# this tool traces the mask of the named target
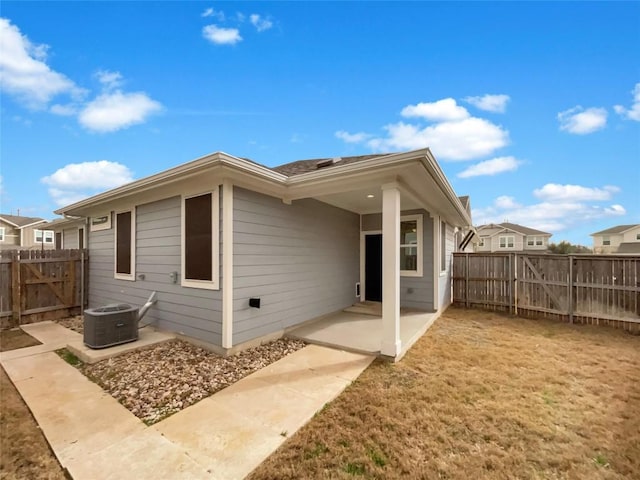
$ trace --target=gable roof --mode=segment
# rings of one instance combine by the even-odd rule
[[[625,253],[640,254],[640,242],[625,242],[620,244],[616,253]]]
[[[45,220],[41,218],[37,217],[27,217],[14,215],[0,214],[0,219],[12,225],[17,228],[23,228],[38,223],[45,222]]]
[[[626,232],[628,230],[632,229],[632,228],[640,226],[640,224],[634,224],[630,225],[620,225],[616,226],[591,234],[591,236],[600,235],[614,234],[618,234]]]
[[[491,224],[479,226],[477,228],[478,231],[488,228],[500,228],[507,229],[520,234],[525,235],[550,236],[553,234],[547,232],[512,223],[506,222],[498,224]]]
[[[326,168],[354,163],[359,162],[373,158],[383,157],[390,154],[373,154],[371,155],[367,155],[344,157],[326,158],[322,158],[303,160],[299,160],[271,168],[272,170],[290,177]]]

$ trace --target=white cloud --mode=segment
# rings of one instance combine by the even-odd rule
[[[471,166],[460,172],[457,176],[461,178],[466,178],[478,176],[483,176],[494,175],[505,172],[514,171],[523,163],[510,155],[505,157],[499,157],[489,160],[487,160]]]
[[[506,105],[510,99],[509,95],[501,94],[496,95],[486,94],[482,96],[476,96],[466,97],[464,100],[469,103],[482,110],[497,113],[504,113],[506,109]]]
[[[542,200],[538,203],[527,205],[523,205],[517,202],[512,196],[498,196],[489,207],[474,209],[472,213],[475,224],[500,223],[506,221],[553,233],[577,226],[581,226],[587,223],[599,219],[626,215],[626,210],[622,205],[616,204],[604,207],[593,202],[611,200],[611,194],[620,190],[616,187],[607,186],[597,189],[578,186],[569,186],[578,188],[565,189],[549,188],[548,184],[540,189],[534,190],[534,195]],[[603,196],[602,192],[611,192]],[[545,192],[542,196],[539,192]]]
[[[251,14],[249,17],[251,24],[255,27],[258,32],[262,32],[272,28],[273,24],[272,21],[257,14]]]
[[[409,105],[403,108],[401,115],[405,117],[419,117],[434,121],[449,121],[465,119],[469,117],[468,111],[463,107],[459,106],[453,98],[447,98],[434,102],[422,102],[415,105]]]
[[[153,100],[143,92],[127,93],[116,91],[102,94],[86,105],[80,113],[78,119],[80,124],[90,130],[100,132],[111,132],[137,124],[143,123],[151,115],[158,112],[162,109],[161,104]]]
[[[549,183],[540,188],[533,191],[534,195],[542,200],[551,201],[557,200],[577,202],[578,201],[603,201],[610,200],[614,194],[620,191],[619,187],[611,186],[605,186],[601,188],[583,187],[585,186],[567,184],[563,185],[559,184]]]
[[[102,85],[105,90],[112,90],[121,86],[123,82],[123,77],[120,72],[114,72],[106,70],[98,70],[94,75]]]
[[[614,106],[615,112],[622,116],[635,121],[640,121],[640,83],[636,83],[636,84],[632,92],[633,96],[633,102],[630,109],[625,108],[624,106],[618,105]]]
[[[70,204],[102,191],[120,186],[133,180],[132,172],[125,166],[119,163],[105,160],[65,165],[52,174],[41,179],[43,183],[49,186],[49,193],[57,205],[61,206]]]
[[[366,133],[362,132],[351,134],[346,131],[341,131],[335,132],[335,136],[340,139],[347,143],[360,143],[366,140],[372,136]]]
[[[201,17],[211,17],[215,18],[219,21],[221,22],[225,20],[225,15],[223,11],[217,11],[212,8],[206,8],[201,15]]]
[[[0,17],[0,88],[15,97],[29,108],[34,109],[44,108],[55,96],[62,94],[68,94],[74,97],[81,97],[85,92],[76,86],[74,82],[64,75],[53,70],[45,63],[49,46],[32,44],[29,39],[21,34],[20,30],[7,19]]]
[[[607,116],[607,111],[603,108],[589,108],[585,110],[580,105],[562,112],[558,113],[557,117],[560,123],[560,130],[566,131],[570,133],[581,135],[589,134],[602,129],[606,126]]]
[[[423,128],[417,125],[402,123],[392,124],[385,127],[388,133],[387,138],[376,138],[369,140],[368,144],[373,150],[384,151],[414,149],[429,147],[439,159],[456,160],[468,160],[492,154],[496,150],[508,144],[508,132],[500,127],[486,120],[474,117],[470,117],[460,121],[439,123]]]
[[[62,116],[72,116],[78,113],[78,107],[74,104],[68,104],[64,105],[60,104],[55,104],[50,107],[49,111],[54,114]]]
[[[203,27],[203,34],[204,38],[218,45],[232,45],[242,41],[242,37],[241,37],[238,29],[234,28],[224,28],[211,24]]]

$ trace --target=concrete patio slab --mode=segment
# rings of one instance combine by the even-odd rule
[[[56,322],[47,321],[37,323],[21,325],[21,329],[44,344],[56,344],[65,343],[79,339],[81,339],[82,335],[64,327]]]
[[[123,437],[108,447],[94,452],[84,457],[70,460],[65,465],[74,480],[121,480],[125,479],[148,480],[166,479],[177,480],[191,480],[225,478],[213,472],[209,472],[192,458],[184,449],[165,438],[153,429],[147,429],[139,433]]]
[[[343,311],[319,318],[316,322],[308,322],[287,332],[287,336],[300,339],[314,344],[338,348],[360,353],[380,355],[383,325],[381,316],[375,316],[368,313],[355,313],[351,311]],[[400,360],[411,346],[422,336],[438,317],[439,313],[413,311],[401,309],[400,326],[401,352],[394,360]]]
[[[146,327],[139,330],[139,340],[102,349],[92,349],[84,345],[82,337],[68,343],[67,348],[82,361],[86,363],[92,364],[120,355],[142,348],[147,347],[172,340],[176,338],[174,334],[164,332],[156,331],[149,327]]]

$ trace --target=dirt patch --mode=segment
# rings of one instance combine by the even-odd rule
[[[305,346],[303,341],[287,339],[279,340],[246,350],[229,357],[223,357],[184,341],[171,341],[94,364],[75,364],[81,371],[108,392],[134,414],[149,425],[159,421],[234,383],[244,377],[264,367]],[[71,358],[64,352],[60,352],[70,364],[76,363],[77,359]]]
[[[33,346],[42,344],[40,342],[20,329],[13,329],[11,330],[4,330],[0,331],[0,351],[6,351]]]
[[[36,478],[54,480],[62,480],[66,478],[62,469],[54,455],[31,413],[5,372],[3,368],[0,369],[0,479],[32,480]],[[0,331],[0,350],[5,351],[41,344],[37,340],[20,330]]]
[[[568,479],[573,478],[606,479],[640,479],[640,338],[615,329],[570,325],[542,320],[527,320],[493,313],[450,308],[398,365],[376,361],[349,388],[252,473],[250,479],[337,478],[439,478],[456,479],[495,478]]]

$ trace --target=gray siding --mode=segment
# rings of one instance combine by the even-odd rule
[[[433,296],[433,221],[429,213],[425,210],[411,210],[407,211],[402,211],[401,215],[410,215],[421,214],[423,217],[423,277],[400,277],[400,299],[401,307],[430,311],[434,311]],[[382,214],[370,214],[362,216],[362,231],[378,231],[382,230]]]
[[[238,344],[349,306],[355,302],[355,285],[359,280],[359,216],[315,200],[305,199],[286,206],[281,200],[236,187],[234,193],[234,310],[233,345]],[[261,309],[248,306],[249,297],[261,297]]]
[[[79,249],[79,238],[78,227],[73,227],[62,230],[63,240],[63,249]]]
[[[158,291],[158,302],[145,316],[144,323],[151,321],[159,328],[179,333],[217,345],[221,345],[221,291],[181,287],[180,280],[175,284],[170,281],[170,272],[181,272],[181,200],[179,196],[138,206],[136,210],[136,281],[114,279],[114,228],[89,233],[90,257],[90,276],[89,299],[90,307],[113,303],[128,303],[138,306],[144,303],[152,291]],[[138,275],[145,275],[144,281],[139,279]]]

